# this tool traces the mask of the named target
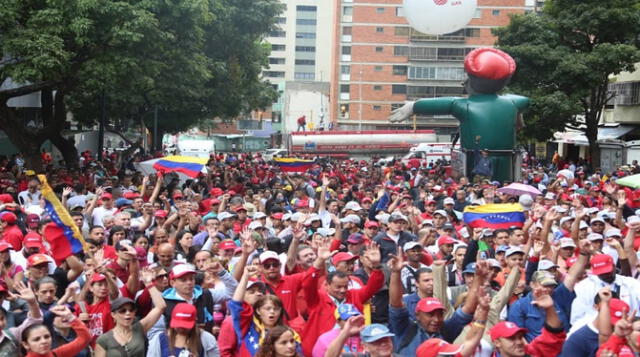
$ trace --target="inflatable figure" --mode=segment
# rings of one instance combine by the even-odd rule
[[[493,48],[479,48],[472,51],[466,56],[464,64],[468,77],[464,84],[469,97],[445,97],[421,99],[415,102],[407,102],[404,106],[394,110],[389,118],[390,122],[400,122],[406,120],[413,114],[432,115],[451,115],[460,120],[460,128],[461,147],[467,154],[467,171],[470,176],[473,166],[473,152],[480,150],[487,150],[491,159],[493,172],[492,180],[507,181],[513,180],[516,137],[515,139],[516,122],[520,113],[529,105],[529,98],[512,94],[496,95],[509,81],[516,68],[514,59],[504,52]]]

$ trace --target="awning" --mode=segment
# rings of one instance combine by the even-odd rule
[[[622,125],[616,126],[603,126],[598,128],[598,142],[615,141],[636,128],[634,126]],[[572,144],[580,146],[588,146],[589,144],[586,136],[583,131],[568,130],[567,131],[554,133],[555,142]]]

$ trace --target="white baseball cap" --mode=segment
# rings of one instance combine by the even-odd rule
[[[615,236],[622,237],[622,234],[620,230],[616,228],[609,228],[605,233],[605,237],[607,238]]]
[[[258,228],[263,228],[263,226],[261,222],[256,221],[252,221],[248,226],[248,227],[250,230],[254,230]]]
[[[217,217],[220,221],[231,218],[235,217],[236,215],[225,211],[223,212],[221,212]]]
[[[279,257],[277,253],[273,251],[265,251],[259,255],[259,262],[262,264],[269,260],[277,260],[278,262],[280,261]]]
[[[343,209],[343,211],[350,210],[354,211],[358,211],[362,210],[362,208],[357,201],[351,201],[349,203],[348,201]]]
[[[344,217],[345,218],[340,219],[340,222],[345,223],[349,223],[360,224],[361,222],[361,221],[360,217],[354,214],[350,214]]]
[[[538,270],[548,270],[554,268],[558,268],[559,266],[554,263],[550,260],[547,259],[543,259],[539,261],[538,266]]]
[[[587,238],[589,241],[604,240],[602,234],[596,233],[591,233],[587,235]]]
[[[455,204],[455,202],[453,198],[449,197],[448,197],[444,199],[443,202],[444,205],[451,204]]]
[[[563,248],[567,248],[572,247],[570,248],[575,248],[576,246],[572,238],[561,238],[560,241],[560,247]]]
[[[406,243],[403,245],[403,251],[405,251],[405,252],[414,248],[417,247],[423,248],[422,245],[415,241],[411,241]]]
[[[253,217],[254,219],[258,219],[265,218],[268,216],[263,212],[256,212]]]

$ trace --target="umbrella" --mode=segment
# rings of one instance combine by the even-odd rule
[[[532,186],[520,183],[512,183],[507,186],[498,189],[497,191],[501,193],[516,196],[527,194],[531,195],[533,197],[542,194],[539,190]]]
[[[621,178],[616,180],[615,183],[619,185],[630,187],[636,189],[636,188],[640,188],[640,174],[635,174],[637,175],[633,175]]]

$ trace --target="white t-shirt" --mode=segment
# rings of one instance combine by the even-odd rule
[[[102,206],[94,208],[92,214],[92,218],[93,226],[103,226],[103,218],[107,216],[113,215],[117,212],[117,208],[114,207],[110,209],[107,209],[103,206]]]

